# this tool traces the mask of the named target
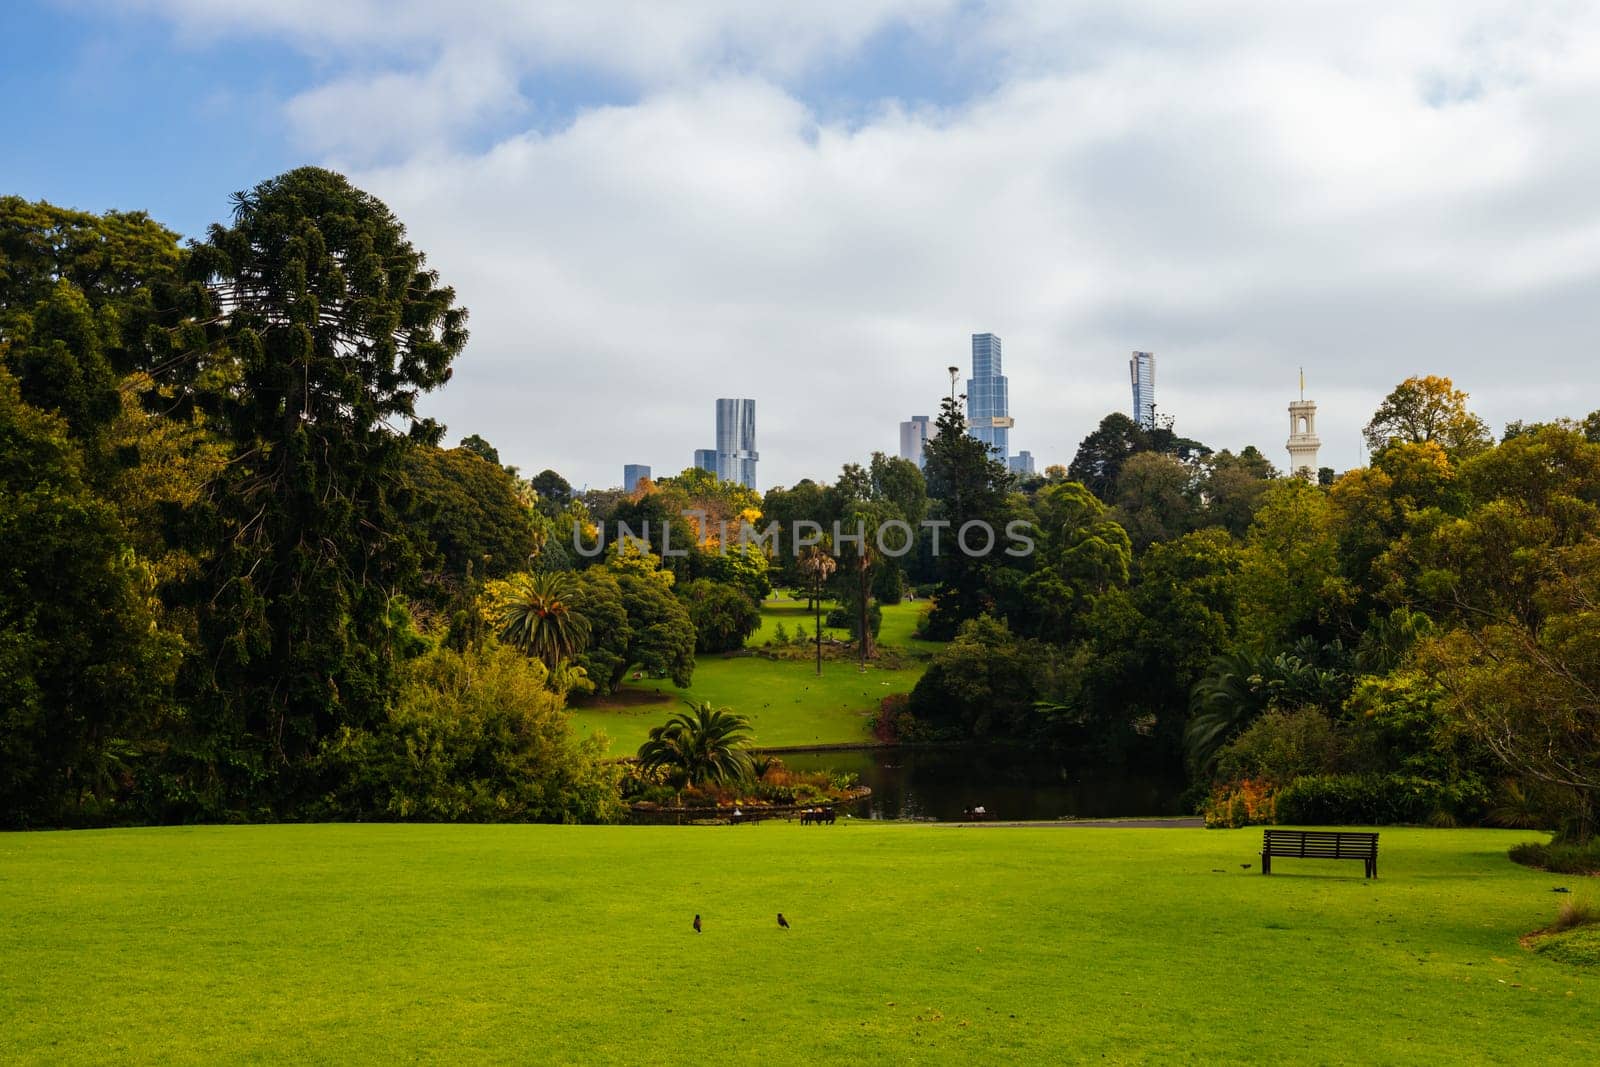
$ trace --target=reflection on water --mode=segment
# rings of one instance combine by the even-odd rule
[[[785,765],[796,770],[830,770],[855,774],[873,793],[855,809],[856,816],[883,819],[961,820],[964,810],[981,806],[995,819],[1020,820],[1165,816],[1183,814],[1177,801],[1185,786],[1181,778],[1118,767],[1068,764],[1027,749],[1003,748],[900,748],[841,751],[799,750],[779,753]]]

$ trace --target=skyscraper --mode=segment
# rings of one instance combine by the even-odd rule
[[[1035,474],[1035,463],[1031,451],[1023,450],[1016,455],[1008,458],[1008,468],[1013,473],[1027,475]]]
[[[640,480],[649,480],[651,476],[651,469],[648,465],[636,464],[625,464],[624,469],[624,475],[623,482],[625,491],[631,493],[636,489]]]
[[[760,455],[756,450],[755,427],[755,401],[751,399],[735,399],[719,398],[716,402],[716,448],[695,451],[695,466],[715,473],[719,480],[733,481],[752,489],[756,489],[756,465]]]
[[[1149,352],[1134,351],[1129,362],[1133,401],[1133,419],[1141,427],[1152,430],[1155,426],[1155,355]]]
[[[900,423],[900,458],[915,462],[920,469],[924,463],[924,449],[930,437],[930,416],[920,415]]]
[[[1009,458],[1009,429],[1015,424],[1008,413],[1008,381],[1002,372],[1001,339],[992,333],[972,334],[972,377],[967,380],[967,410],[970,433],[996,450],[1003,461]]]

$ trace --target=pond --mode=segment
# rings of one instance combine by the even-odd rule
[[[1079,818],[1151,817],[1185,814],[1178,801],[1186,786],[1181,776],[1157,774],[1125,767],[1065,762],[1028,749],[973,747],[928,748],[894,747],[862,750],[794,750],[777,753],[787,767],[797,770],[826,770],[854,773],[873,793],[854,808],[853,815],[875,819],[960,820],[965,809],[983,806],[992,818],[1003,820],[1053,820],[1068,816]]]

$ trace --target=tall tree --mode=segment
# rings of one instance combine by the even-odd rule
[[[1136,550],[1142,551],[1154,542],[1171,540],[1187,532],[1195,526],[1198,517],[1196,503],[1197,487],[1193,470],[1173,457],[1156,453],[1142,453],[1129,457],[1119,473],[1115,497],[1115,519],[1127,532]]]
[[[577,575],[584,615],[590,621],[590,644],[575,660],[605,693],[614,692],[635,665],[652,675],[669,677],[678,688],[686,688],[692,681],[697,633],[688,611],[666,584],[654,575],[632,572],[615,573],[604,567],[590,567]]]
[[[926,446],[924,469],[929,495],[938,501],[934,517],[946,523],[935,565],[941,582],[929,620],[930,633],[942,637],[952,637],[961,622],[993,610],[994,602],[986,576],[998,563],[993,554],[969,554],[961,549],[958,539],[967,522],[987,524],[995,539],[994,546],[1001,544],[1008,515],[1007,498],[1012,481],[1005,465],[985,443],[968,434],[966,417],[957,398],[949,397],[942,401],[937,434]]]
[[[480,577],[499,578],[526,569],[538,546],[533,514],[518,501],[515,479],[504,469],[465,447],[446,450],[422,446],[410,451],[405,464],[415,504],[412,526],[432,565],[453,581],[459,580],[470,563]]]
[[[315,789],[320,744],[341,727],[367,727],[379,721],[396,688],[388,602],[415,571],[415,554],[402,523],[404,458],[410,446],[436,443],[441,429],[415,412],[418,396],[443,384],[466,338],[465,314],[385,205],[330,171],[302,167],[235,196],[232,226],[216,225],[191,255],[192,275],[210,289],[214,310],[209,341],[237,361],[241,386],[225,394],[220,415],[232,460],[210,487],[205,536],[218,547],[202,582],[200,634],[204,652],[193,661],[197,726],[205,733],[196,790],[222,791],[213,801],[285,810]]]
[[[498,451],[485,439],[477,434],[471,434],[460,441],[459,447],[478,456],[490,463],[499,466],[500,458]]]
[[[1464,456],[1480,452],[1492,443],[1492,437],[1483,421],[1467,409],[1468,394],[1456,388],[1450,378],[1429,375],[1411,377],[1399,384],[1383,401],[1363,432],[1370,450],[1375,453],[1395,442],[1419,443],[1435,441],[1453,454]]]
[[[36,825],[96,816],[83,810],[86,799],[97,799],[99,816],[107,815],[125,777],[169,699],[179,645],[156,627],[148,571],[126,547],[114,511],[88,491],[79,456],[63,420],[23,403],[17,381],[0,365],[0,541],[6,557],[0,568],[0,825]]]
[[[822,672],[822,633],[821,610],[822,592],[829,578],[836,569],[837,563],[831,555],[819,546],[809,546],[800,559],[799,566],[808,583],[808,590],[815,612],[816,672],[820,676]]]
[[[1575,797],[1577,818],[1565,833],[1580,843],[1592,838],[1600,812],[1600,610],[1600,539],[1591,539],[1548,556],[1532,612],[1525,616],[1479,616],[1488,624],[1463,627],[1426,644],[1424,660],[1446,690],[1446,710],[1512,771],[1565,790]]]
[[[1178,436],[1169,424],[1150,428],[1142,427],[1120,411],[1107,414],[1095,430],[1084,438],[1066,472],[1066,477],[1084,484],[1102,500],[1113,503],[1123,466],[1131,457],[1139,453],[1152,452],[1171,457],[1185,464],[1193,464],[1209,455],[1211,450],[1200,442]]]
[[[0,356],[11,368],[25,402],[64,417],[74,438],[90,439],[121,412],[118,385],[129,373],[162,369],[196,340],[181,309],[181,272],[185,258],[176,234],[139,212],[96,215],[0,196]]]
[[[1240,635],[1252,650],[1268,654],[1305,636],[1327,637],[1335,633],[1351,598],[1349,583],[1339,574],[1336,535],[1327,491],[1296,479],[1275,481],[1265,495],[1247,537],[1240,578],[1240,602],[1249,605],[1240,618]]]
[[[538,493],[538,507],[541,512],[549,516],[553,516],[561,512],[573,497],[573,491],[570,483],[558,473],[550,469],[545,469],[530,480],[531,487]]]
[[[1205,506],[1205,519],[1209,524],[1221,526],[1235,536],[1243,536],[1247,530],[1262,496],[1270,481],[1277,476],[1276,470],[1254,445],[1244,447],[1237,455],[1225,449],[1206,458],[1200,489]]]

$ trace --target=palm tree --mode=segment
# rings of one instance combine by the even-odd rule
[[[1313,654],[1336,659],[1345,653],[1337,642],[1322,647],[1313,641],[1301,641],[1293,651],[1270,657],[1243,650],[1217,657],[1191,690],[1190,717],[1183,740],[1189,757],[1197,771],[1210,772],[1220,749],[1240,734],[1260,716],[1273,709],[1289,710],[1306,707],[1338,707],[1349,693],[1348,676],[1340,670],[1319,668],[1309,659]]]
[[[693,703],[684,701],[693,713],[680,712],[665,724],[651,729],[648,740],[639,748],[637,756],[644,769],[650,771],[665,769],[673,779],[682,785],[710,782],[723,785],[748,779],[753,771],[748,746],[751,737],[748,719],[734,713],[728,708],[713,708],[709,702]]]
[[[799,560],[799,568],[810,579],[812,596],[816,614],[816,669],[819,676],[822,672],[822,639],[821,600],[822,590],[827,580],[834,572],[837,566],[833,557],[813,544]]]
[[[1185,731],[1185,747],[1192,764],[1198,771],[1209,772],[1213,766],[1217,752],[1264,712],[1268,706],[1265,676],[1270,666],[1266,659],[1245,650],[1217,657],[1191,691],[1190,718]]]
[[[499,609],[500,638],[530,656],[538,658],[553,672],[563,659],[570,658],[587,647],[590,631],[589,621],[576,609],[580,594],[575,579],[568,572],[517,575]]]

